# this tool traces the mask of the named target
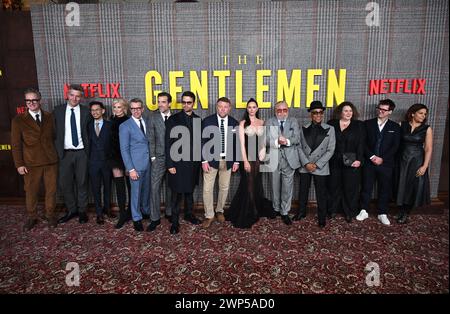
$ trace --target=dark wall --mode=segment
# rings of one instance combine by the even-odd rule
[[[32,32],[31,17],[30,12],[13,11],[15,12],[0,11],[0,68],[1,72],[0,81],[0,109],[2,113],[0,116],[0,171],[1,175],[0,184],[0,197],[19,197],[24,195],[23,188],[23,181],[17,173],[13,163],[10,148],[5,145],[10,145],[10,138],[11,120],[17,113],[17,107],[24,106],[22,93],[25,88],[38,86],[35,56]]]

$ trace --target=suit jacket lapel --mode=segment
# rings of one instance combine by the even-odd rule
[[[26,124],[32,128],[37,129],[35,130],[40,130],[40,128],[37,123],[35,119],[33,118],[29,112],[28,111],[25,115],[25,119],[24,120]],[[42,116],[41,118],[41,124],[42,122]]]

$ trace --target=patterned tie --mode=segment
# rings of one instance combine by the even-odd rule
[[[142,119],[139,119],[140,124],[140,128],[143,134],[146,135],[144,127],[142,121]]]
[[[75,116],[74,110],[72,107],[71,112],[72,110],[70,120],[71,127],[72,143],[74,147],[77,147],[79,144],[78,138],[76,121]]]
[[[95,125],[95,132],[97,136],[98,138],[100,133],[99,123],[100,122],[96,122]]]
[[[36,114],[36,122],[40,128],[41,125],[41,121],[39,117],[39,114]]]
[[[220,129],[221,135],[221,153],[225,153],[225,134],[224,123],[224,119],[221,119]]]

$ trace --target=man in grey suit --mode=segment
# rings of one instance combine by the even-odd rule
[[[171,223],[171,202],[172,194],[170,189],[167,184],[168,180],[167,175],[167,171],[165,159],[165,123],[171,114],[170,107],[172,102],[172,98],[170,94],[166,92],[162,92],[157,95],[158,109],[149,116],[149,133],[151,148],[151,162],[152,166],[151,187],[151,211],[150,215],[151,221],[147,228],[147,231],[153,231],[160,223],[160,198],[161,182],[165,181],[166,194],[165,203],[165,216]]]
[[[267,138],[267,146],[269,146],[269,150],[276,150],[278,153],[278,166],[272,173],[273,205],[274,209],[281,217],[283,222],[287,225],[293,224],[288,214],[291,208],[291,204],[293,191],[293,181],[295,170],[300,167],[300,163],[297,151],[297,146],[300,141],[300,132],[298,123],[296,119],[289,116],[289,108],[285,101],[276,102],[275,109],[275,116],[269,119],[266,123],[268,135]],[[269,152],[270,156],[274,156],[273,151]]]
[[[131,212],[135,231],[143,231],[143,226],[142,221],[143,217],[150,215],[150,180],[151,174],[149,134],[148,136],[149,123],[148,119],[142,115],[144,110],[143,101],[138,98],[130,99],[130,109],[133,116],[121,124],[119,128],[119,138],[121,154],[124,162],[125,168],[129,173],[131,186]]]
[[[59,160],[59,183],[68,212],[58,220],[58,223],[64,223],[79,215],[79,223],[85,223],[89,220],[86,213],[86,209],[88,201],[88,150],[89,141],[88,137],[87,126],[92,119],[88,108],[80,104],[83,93],[83,88],[79,85],[71,85],[68,92],[68,102],[54,108],[54,114],[56,130],[56,134],[55,145]]]
[[[298,153],[302,166],[300,169],[300,182],[299,211],[293,220],[300,220],[306,217],[306,209],[311,181],[312,176],[314,181],[318,211],[318,219],[319,227],[325,227],[326,223],[327,203],[327,181],[329,174],[329,161],[333,155],[335,148],[335,132],[333,127],[323,122],[324,110],[326,109],[320,101],[313,101],[308,110],[311,116],[311,121],[302,127],[300,137],[300,144],[298,147]]]

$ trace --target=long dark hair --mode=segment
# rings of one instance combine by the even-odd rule
[[[422,109],[425,109],[427,113],[427,116],[429,110],[427,106],[426,105],[417,103],[417,104],[412,105],[407,111],[405,116],[405,120],[409,122],[413,121],[412,120],[412,115],[416,113],[418,111]],[[426,117],[422,123],[423,124],[425,124],[427,122],[427,118]]]
[[[244,124],[244,128],[250,125],[251,123],[247,108],[249,103],[252,102],[254,102],[259,109],[259,107],[257,101],[253,98],[251,98],[247,101],[246,108],[243,118],[242,119],[244,122],[245,120]],[[257,110],[255,117],[259,119],[259,110]]]

